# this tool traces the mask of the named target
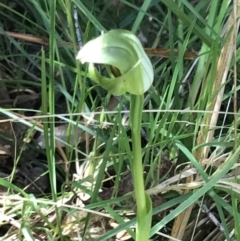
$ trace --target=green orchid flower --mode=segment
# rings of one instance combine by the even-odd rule
[[[149,89],[152,84],[154,75],[152,65],[139,40],[136,36],[129,31],[125,30],[121,30],[112,30],[88,42],[78,53],[77,58],[83,63],[90,63],[89,68],[89,74],[90,78],[112,94],[115,95],[122,95],[127,92],[136,95],[141,95]],[[115,77],[113,74],[110,78],[100,75],[94,67],[94,64],[99,64],[110,65],[119,71],[120,75]]]
[[[82,63],[89,62],[89,77],[113,95],[122,95],[127,92],[131,93],[130,118],[130,125],[132,133],[132,151],[131,170],[133,178],[135,197],[137,205],[137,214],[136,237],[136,241],[148,241],[151,227],[152,209],[152,203],[150,198],[145,192],[143,173],[141,141],[141,127],[142,113],[144,98],[144,93],[149,89],[152,84],[154,76],[152,65],[141,44],[138,38],[128,30],[112,30],[88,42],[78,53],[77,57]],[[101,76],[95,68],[93,64],[104,64],[110,73],[110,77]]]

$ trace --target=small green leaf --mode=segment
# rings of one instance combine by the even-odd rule
[[[149,89],[152,84],[154,75],[152,65],[141,44],[141,43],[137,37],[129,31],[125,30],[121,30],[112,30],[88,42],[78,53],[77,58],[83,63],[87,62],[90,63],[89,70],[89,74],[91,79],[102,86],[105,89],[115,95],[121,95],[127,92],[137,95],[140,95]],[[110,78],[100,75],[95,68],[93,64],[101,64],[113,66],[119,70],[121,76],[113,76]]]

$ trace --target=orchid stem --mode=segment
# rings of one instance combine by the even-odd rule
[[[131,99],[130,118],[130,124],[132,135],[132,152],[133,156],[132,165],[132,170],[133,182],[135,191],[135,195],[137,207],[137,215],[138,219],[147,215],[147,211],[145,191],[144,183],[143,170],[142,158],[141,135],[141,127],[142,113],[144,97],[143,95],[132,95]]]

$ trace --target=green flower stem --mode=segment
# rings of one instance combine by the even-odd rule
[[[135,191],[135,195],[137,207],[137,213],[138,219],[144,218],[147,214],[148,210],[147,211],[146,200],[144,183],[143,172],[142,158],[141,137],[141,127],[142,113],[144,97],[143,95],[132,95],[131,99],[130,118],[130,124],[132,135],[132,151],[133,155],[132,166],[132,170],[133,182]]]

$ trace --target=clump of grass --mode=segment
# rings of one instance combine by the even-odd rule
[[[37,197],[12,184],[17,171],[11,173],[12,179],[1,178],[1,187],[7,192],[1,193],[2,207],[2,219],[0,230],[10,225],[2,236],[5,241],[11,237],[21,240],[33,240],[39,237],[49,240],[61,240],[92,235],[93,227],[98,228],[97,240],[110,240],[125,230],[134,238],[135,215],[125,217],[129,212],[122,199],[130,200],[131,194],[122,197],[118,197],[118,189],[121,185],[124,173],[128,170],[131,153],[131,135],[129,135],[129,125],[123,125],[122,118],[124,108],[129,109],[129,95],[122,97],[113,107],[113,112],[108,112],[109,104],[113,104],[113,98],[89,79],[88,71],[75,58],[79,49],[73,15],[74,5],[77,12],[83,45],[103,32],[118,28],[131,30],[139,36],[145,46],[154,50],[148,50],[154,69],[154,83],[144,97],[142,117],[142,128],[145,133],[142,137],[142,156],[146,179],[147,193],[162,196],[165,201],[153,208],[153,215],[163,211],[163,217],[160,221],[154,215],[150,234],[151,238],[159,240],[163,235],[181,240],[231,240],[234,231],[234,239],[238,240],[239,233],[238,186],[238,174],[236,170],[239,153],[238,140],[238,110],[237,106],[239,42],[238,37],[238,1],[231,3],[227,1],[153,1],[120,1],[113,6],[111,1],[32,1],[26,0],[19,2],[13,0],[0,2],[0,36],[1,40],[0,89],[24,89],[29,88],[41,94],[39,108],[27,109],[32,113],[30,119],[26,117],[26,110],[12,106],[7,108],[0,105],[1,119],[11,119],[31,128],[28,135],[35,139],[31,134],[34,130],[45,133],[45,148],[41,150],[45,160],[36,162],[47,166],[49,179],[49,191],[41,197]],[[204,203],[215,212],[221,226],[200,226],[202,218],[207,218],[196,203]],[[68,125],[66,142],[63,147],[55,145],[56,127],[59,121]],[[165,180],[157,171],[167,160],[172,162],[175,173]],[[17,156],[9,157],[10,169],[17,170],[22,161],[21,155],[17,152]],[[99,190],[113,190],[107,200],[100,200]],[[80,137],[70,135],[80,129],[84,134]],[[83,200],[87,195],[91,196],[92,203]],[[56,106],[64,107],[64,117]],[[6,140],[6,132],[1,131],[1,139]],[[117,224],[108,225],[110,218]],[[165,234],[159,232],[165,227]],[[99,71],[104,71],[99,65]]]

